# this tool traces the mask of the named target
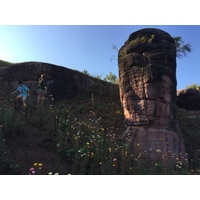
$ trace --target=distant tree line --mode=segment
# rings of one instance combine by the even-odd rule
[[[107,74],[103,79],[101,75],[94,75],[90,74],[87,70],[85,70],[81,72],[84,73],[86,75],[97,78],[101,80],[102,80],[115,84],[119,84],[119,79],[116,75],[111,72],[108,73],[110,74]]]

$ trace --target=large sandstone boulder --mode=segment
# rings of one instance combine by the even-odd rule
[[[20,63],[14,64],[7,66],[0,67],[0,75],[1,81],[7,82],[14,90],[18,85],[18,81],[21,80],[30,88],[32,94],[36,94],[38,85],[38,80],[41,74],[45,74],[48,78],[47,83],[48,85],[47,96],[50,95],[56,101],[66,99],[72,99],[82,92],[88,90],[94,83],[91,78],[77,71],[72,70],[67,68],[54,65],[46,63],[34,62],[26,62],[24,63]]]
[[[177,164],[177,160],[182,164],[187,158],[183,141],[179,128],[176,116],[176,50],[173,38],[167,33],[158,29],[143,29],[131,34],[128,39],[119,51],[118,57],[119,75],[120,81],[119,85],[120,89],[120,99],[123,106],[124,114],[127,124],[127,129],[123,135],[134,155],[136,158],[143,156],[151,163],[161,161],[163,164],[172,166]]]
[[[182,108],[187,110],[191,110],[195,111],[196,110],[200,110],[200,91],[196,89],[192,88],[185,88],[187,89],[182,89],[177,91],[177,98],[176,103],[179,108]]]

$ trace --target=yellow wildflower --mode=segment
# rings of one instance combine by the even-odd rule
[[[42,163],[38,163],[38,166],[41,167],[42,167]]]

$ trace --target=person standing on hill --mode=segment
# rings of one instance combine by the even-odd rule
[[[47,90],[46,83],[45,74],[42,74],[40,78],[39,79],[39,83],[37,93],[38,94],[37,98],[37,102],[38,104],[41,103],[43,104],[45,97],[46,92]]]
[[[19,101],[19,99],[22,99],[23,106],[24,108],[28,105],[26,105],[26,100],[29,95],[30,97],[30,92],[29,88],[25,85],[24,85],[22,81],[17,82],[19,83],[19,84],[16,90],[10,94],[13,94],[17,92],[21,93],[16,97],[16,102],[15,107],[18,107]]]

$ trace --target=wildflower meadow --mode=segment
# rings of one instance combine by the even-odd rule
[[[0,174],[7,174],[48,175],[124,175],[179,174],[200,174],[199,163],[199,158],[193,155],[199,150],[197,149],[192,151],[188,145],[190,161],[193,159],[189,166],[183,166],[177,159],[177,165],[173,168],[167,168],[162,165],[162,160],[150,165],[145,159],[142,154],[136,158],[130,150],[126,146],[121,136],[126,128],[122,108],[119,99],[118,88],[114,85],[108,85],[111,87],[99,87],[73,100],[66,100],[55,102],[53,96],[48,96],[44,105],[36,105],[36,96],[32,95],[27,100],[27,106],[25,110],[21,108],[16,110],[13,105],[15,99],[10,94],[6,84],[1,86],[0,107]],[[23,141],[25,147],[20,155],[17,159],[14,155],[9,153],[11,148],[8,144],[12,140],[19,143]],[[35,155],[38,148],[47,154]],[[24,156],[30,151],[34,152],[29,157]],[[26,145],[28,138],[32,143]],[[47,155],[53,155],[50,161]],[[183,131],[185,124],[181,124]],[[34,136],[34,140],[29,138]],[[24,162],[27,166],[22,166]],[[31,145],[35,144],[34,149]],[[40,157],[40,160],[34,160]],[[186,134],[186,142],[188,142]],[[33,133],[33,126],[35,129]],[[193,164],[195,159],[195,166]]]

